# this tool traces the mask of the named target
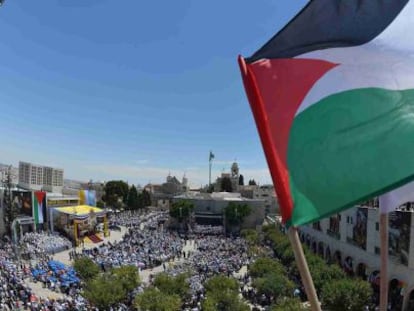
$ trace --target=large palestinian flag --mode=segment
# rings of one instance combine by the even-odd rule
[[[34,194],[33,205],[35,224],[42,224],[45,222],[46,214],[46,192],[40,191],[36,191],[32,194]]]
[[[302,11],[268,42],[248,59],[238,58],[247,95],[249,99],[278,196],[284,223],[295,226],[312,222],[347,208],[363,200],[389,191],[414,179],[414,3],[407,0],[368,0],[313,0]]]

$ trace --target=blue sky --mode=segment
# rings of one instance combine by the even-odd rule
[[[17,1],[8,0],[0,10],[0,106],[1,110],[0,131],[0,163],[15,164],[20,160],[62,167],[65,171],[65,178],[81,180],[92,179],[96,180],[123,179],[133,183],[161,182],[169,172],[181,178],[185,172],[193,186],[208,183],[208,154],[211,149],[215,155],[212,177],[218,176],[223,169],[227,171],[235,158],[239,163],[240,171],[247,179],[254,178],[261,183],[271,182],[267,166],[251,112],[243,89],[236,59],[238,53],[248,57],[291,19],[306,1],[209,1],[63,0]]]

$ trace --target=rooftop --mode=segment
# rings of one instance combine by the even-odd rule
[[[256,199],[254,200],[247,198],[242,197],[240,193],[231,192],[218,192],[208,193],[192,192],[188,192],[177,196],[174,196],[175,199],[202,199],[209,200],[209,199],[213,200],[234,201],[257,201]]]

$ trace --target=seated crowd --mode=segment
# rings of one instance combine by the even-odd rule
[[[132,213],[128,212],[115,214],[110,220],[111,224],[127,227],[127,231],[120,241],[112,243],[108,242],[91,249],[83,248],[81,254],[70,252],[71,258],[79,256],[87,256],[97,263],[103,271],[124,265],[133,265],[140,269],[149,269],[162,265],[165,272],[171,275],[187,272],[189,276],[188,280],[191,291],[191,298],[185,302],[184,310],[200,310],[200,306],[205,294],[204,283],[208,277],[217,274],[235,275],[244,265],[248,265],[253,259],[248,256],[247,245],[243,239],[223,236],[223,227],[195,226],[191,233],[184,237],[173,231],[168,230],[162,225],[169,216],[164,212],[155,212],[144,214]],[[57,235],[51,235],[44,233],[28,233],[23,238],[20,244],[20,253],[25,260],[19,261],[9,255],[14,253],[10,242],[3,243],[0,248],[0,279],[2,287],[0,285],[0,310],[13,310],[18,305],[31,310],[92,310],[88,304],[82,297],[80,283],[72,269],[64,266],[60,263],[52,260],[51,255],[61,250],[71,247],[70,241]],[[42,286],[60,294],[62,299],[52,299],[44,297],[37,297],[28,284],[27,280],[34,282],[40,282]],[[136,292],[143,291],[142,285]]]

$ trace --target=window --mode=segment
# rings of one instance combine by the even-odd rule
[[[376,222],[375,227],[376,225],[376,231],[379,231],[379,222]]]

